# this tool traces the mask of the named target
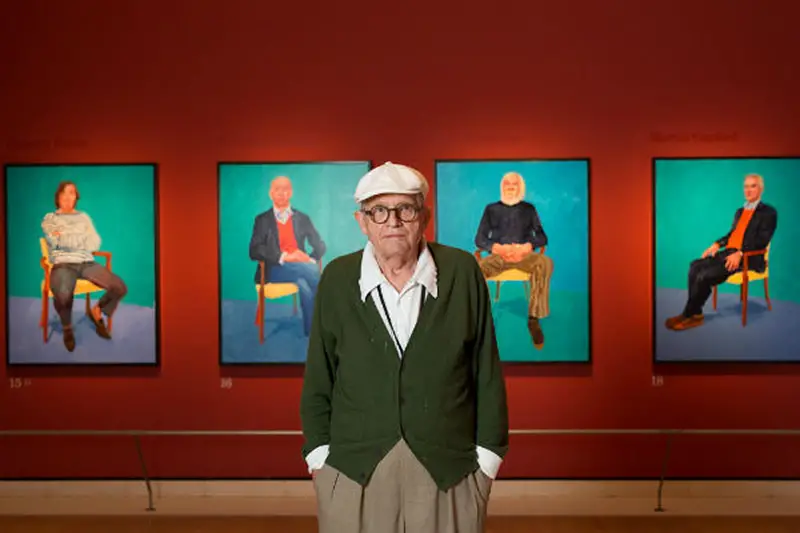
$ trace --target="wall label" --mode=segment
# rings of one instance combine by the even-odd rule
[[[6,140],[6,149],[14,151],[37,151],[60,150],[86,150],[89,146],[89,141],[84,139],[66,138],[58,137],[60,138],[14,138]]]
[[[738,132],[658,132],[650,132],[650,141],[658,143],[725,143],[738,142],[740,139]]]
[[[30,387],[32,384],[32,380],[28,378],[9,378],[9,389],[20,389]]]

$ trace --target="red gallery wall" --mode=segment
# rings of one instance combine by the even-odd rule
[[[143,0],[117,2],[18,0],[5,3],[0,21],[0,157],[3,162],[159,162],[160,168],[162,363],[160,369],[1,369],[0,426],[6,429],[297,429],[302,368],[219,369],[216,168],[218,160],[372,159],[405,162],[432,176],[435,158],[590,157],[592,161],[591,218],[593,306],[593,365],[582,367],[507,367],[512,428],[784,428],[800,426],[800,368],[782,366],[695,366],[654,368],[651,359],[651,156],[800,155],[800,80],[794,67],[800,40],[786,1],[784,12],[760,0],[560,1],[385,3],[364,1],[303,3],[233,0],[186,3]],[[659,474],[663,437],[515,436],[502,475],[506,477],[639,477]],[[143,439],[150,474],[160,477],[293,477],[305,475],[297,437],[168,437]],[[133,441],[125,438],[0,438],[0,477],[129,477],[140,473]],[[798,476],[800,466],[793,437],[684,437],[675,442],[669,473],[676,476]],[[22,378],[24,387],[10,388],[10,377]],[[231,389],[220,387],[225,377],[233,377]],[[653,386],[653,375],[663,376],[663,386]]]

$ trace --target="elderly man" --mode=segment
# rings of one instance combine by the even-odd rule
[[[505,385],[497,349],[489,295],[483,275],[473,257],[461,250],[425,241],[423,235],[430,216],[423,203],[429,188],[424,177],[413,168],[389,162],[368,172],[357,185],[354,198],[361,205],[355,216],[368,242],[363,250],[337,258],[324,270],[318,289],[301,401],[301,415],[305,442],[303,451],[317,491],[320,531],[324,533],[481,533],[490,489],[508,447],[508,418]]]
[[[313,311],[313,304],[320,276],[318,262],[326,251],[326,246],[308,215],[292,207],[291,202],[293,190],[291,180],[285,176],[278,176],[271,181],[269,195],[274,207],[255,217],[249,248],[249,256],[251,260],[264,262],[265,268],[264,281],[270,283],[293,283],[297,285],[299,294],[305,335],[309,336]],[[255,284],[261,284],[260,265],[255,272]],[[310,253],[306,251],[306,243],[311,247]]]
[[[778,216],[775,208],[761,201],[764,188],[764,178],[757,174],[750,174],[745,177],[744,184],[745,205],[736,210],[730,230],[706,249],[700,258],[693,261],[690,265],[688,277],[688,298],[682,313],[666,320],[665,327],[674,331],[681,331],[701,326],[704,322],[703,308],[712,292],[713,287],[722,283],[732,274],[742,270],[744,253],[767,249],[776,229]],[[765,255],[757,254],[748,258],[748,269],[762,273],[766,267]]]
[[[494,277],[509,269],[517,269],[530,274],[530,290],[528,312],[528,328],[535,348],[542,349],[544,342],[544,334],[539,320],[549,316],[549,289],[554,266],[553,260],[542,253],[536,253],[535,250],[544,248],[549,242],[534,204],[522,200],[525,195],[525,184],[521,175],[515,172],[509,172],[503,176],[500,186],[501,200],[488,205],[485,209],[477,231],[475,241],[478,248],[490,254],[480,260],[480,267],[486,278]]]

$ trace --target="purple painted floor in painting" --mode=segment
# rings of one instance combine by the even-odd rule
[[[62,329],[51,300],[49,314],[49,337],[47,343],[43,342],[39,321],[41,310],[41,300],[37,298],[11,298],[9,302],[8,358],[11,364],[154,364],[157,358],[155,309],[121,303],[114,316],[112,336],[111,340],[101,338],[95,332],[93,324],[85,314],[85,302],[82,298],[75,300],[73,308],[73,325],[76,341],[75,351],[69,353],[63,344]]]
[[[738,294],[719,293],[717,311],[713,309],[710,297],[704,309],[705,325],[690,330],[675,332],[667,329],[664,325],[666,319],[679,313],[685,304],[687,290],[658,289],[656,315],[656,362],[690,361],[713,361],[762,362],[767,361],[790,362],[800,362],[800,304],[789,301],[772,300],[772,310],[767,310],[765,298],[751,296],[748,300],[748,319],[745,328],[741,322],[741,306]]]

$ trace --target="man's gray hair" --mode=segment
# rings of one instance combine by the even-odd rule
[[[755,179],[761,190],[763,193],[763,191],[765,187],[764,179],[762,175],[755,173],[750,173],[745,176],[745,180],[746,180],[750,178]]]

